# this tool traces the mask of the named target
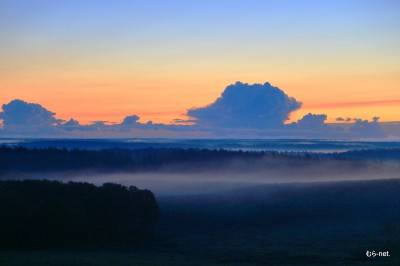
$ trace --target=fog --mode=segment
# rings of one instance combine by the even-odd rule
[[[277,164],[276,168],[270,167],[269,169],[261,168],[256,169],[245,167],[236,161],[234,166],[229,164],[222,170],[215,171],[210,169],[202,169],[202,171],[184,172],[147,172],[143,173],[137,172],[132,173],[122,172],[104,173],[96,171],[74,172],[58,172],[13,174],[3,179],[42,179],[57,180],[65,182],[72,181],[87,182],[99,185],[109,182],[116,183],[128,186],[136,186],[143,189],[149,189],[159,196],[170,195],[202,194],[211,193],[220,193],[239,188],[252,187],[259,185],[266,184],[298,183],[313,182],[328,182],[385,179],[396,179],[400,178],[400,165],[396,163],[383,163],[369,162],[355,163],[351,161],[322,161],[307,165]]]

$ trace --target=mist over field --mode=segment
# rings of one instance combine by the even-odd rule
[[[99,185],[110,182],[126,185],[134,185],[152,190],[158,195],[212,193],[261,184],[310,182],[323,182],[386,179],[400,179],[400,144],[396,142],[371,142],[299,140],[151,140],[23,140],[21,141],[5,141],[0,149],[2,156],[0,163],[0,179],[42,179],[89,182]]]
[[[152,190],[158,195],[179,195],[223,192],[233,189],[265,184],[329,182],[343,181],[400,179],[400,163],[395,161],[389,162],[342,160],[305,160],[296,158],[272,159],[261,158],[249,161],[240,159],[236,159],[220,162],[207,162],[199,164],[186,163],[166,165],[155,171],[150,170],[133,172],[113,170],[105,172],[94,169],[81,171],[49,172],[29,172],[9,173],[1,179],[42,179],[57,180],[65,182],[74,181],[93,183],[97,185],[110,182],[129,186],[133,185]]]
[[[346,173],[344,169],[341,169],[340,173],[330,172],[326,168],[302,169],[283,170],[281,171],[277,170],[269,172],[255,172],[243,173],[227,172],[179,173],[142,173],[130,174],[124,173],[102,174],[88,174],[76,173],[71,176],[65,175],[61,180],[89,182],[96,184],[100,184],[110,182],[126,185],[134,185],[154,191],[158,195],[176,195],[193,194],[214,193],[228,191],[232,189],[250,187],[258,185],[269,184],[321,182],[353,181],[372,180],[400,179],[400,167],[397,165],[385,165],[378,169],[375,168],[358,170],[354,169]]]
[[[135,261],[138,265],[164,265],[165,260],[196,265],[270,265],[307,265],[311,262],[315,264],[361,265],[369,260],[364,253],[370,249],[390,252],[392,261],[397,262],[400,248],[400,148],[390,143],[369,143],[302,141],[215,141],[205,148],[206,141],[159,141],[124,147],[124,142],[100,141],[46,141],[26,142],[19,146],[14,143],[0,147],[0,196],[0,203],[13,220],[30,220],[29,224],[3,222],[19,236],[18,246],[41,242],[40,238],[26,239],[19,233],[26,227],[33,232],[43,230],[44,239],[54,247],[65,245],[90,245],[93,258],[103,258],[99,265],[115,262],[115,255],[104,257],[96,252],[108,243],[127,260]],[[144,230],[133,230],[128,220],[131,214],[125,212],[123,206],[135,206],[139,203],[150,215]],[[53,256],[71,257],[88,256],[87,251],[78,250]],[[149,205],[132,195],[145,192],[153,199]],[[75,237],[72,241],[61,228],[59,221],[69,221],[62,224]],[[11,237],[4,239],[0,238],[6,248],[15,240]],[[119,249],[121,242],[127,248],[132,259],[127,259],[126,252]],[[94,227],[90,223],[97,224],[96,219],[101,219],[105,228]],[[15,189],[19,186],[32,186],[22,193]],[[8,262],[15,255],[6,252],[5,258]],[[26,260],[38,261],[36,252]],[[24,258],[18,255],[9,264]],[[127,237],[121,230],[129,231],[132,237]],[[43,229],[42,222],[46,223],[51,230]],[[280,147],[276,152],[265,147]],[[139,218],[144,215],[139,211],[135,217]],[[8,230],[6,235],[13,236],[13,232]],[[55,194],[51,187],[60,191]],[[250,150],[242,150],[246,145]],[[48,187],[47,191],[39,186]]]

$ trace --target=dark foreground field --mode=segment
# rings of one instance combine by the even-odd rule
[[[157,239],[153,243],[141,248],[110,248],[75,250],[31,251],[3,251],[0,256],[0,265],[366,265],[400,265],[400,180],[371,181],[263,185],[234,190],[217,194],[158,197],[158,202],[160,209],[160,219],[156,226]],[[389,251],[390,257],[367,258],[366,251]]]

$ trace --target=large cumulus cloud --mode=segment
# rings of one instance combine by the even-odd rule
[[[254,84],[250,85],[246,83],[236,82],[235,84],[228,86],[217,100],[213,103],[205,107],[190,109],[187,114],[196,120],[197,125],[222,128],[243,128],[264,129],[281,127],[288,118],[291,112],[295,111],[301,107],[301,103],[294,98],[287,95],[280,89],[272,86],[268,83],[262,84]]]
[[[33,126],[37,127],[50,126],[58,125],[64,121],[56,118],[54,113],[50,111],[38,104],[32,103],[28,103],[22,100],[16,99],[7,104],[2,104],[2,112],[0,112],[0,118],[3,122],[4,127],[22,126],[26,127]]]

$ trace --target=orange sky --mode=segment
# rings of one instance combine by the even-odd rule
[[[7,0],[0,2],[0,105],[17,98],[30,102],[39,103],[63,119],[75,118],[84,123],[97,120],[121,121],[125,116],[135,114],[141,117],[141,121],[169,123],[176,118],[185,118],[186,109],[211,104],[228,85],[239,81],[249,83],[270,83],[303,103],[303,107],[291,116],[291,121],[296,121],[309,112],[328,114],[328,122],[334,122],[337,117],[370,119],[375,116],[381,117],[381,121],[400,121],[400,6],[392,1],[370,1],[366,3],[358,1],[306,1],[297,6],[295,2],[279,1],[237,1],[228,5],[222,1],[212,4],[206,1],[192,4],[160,1],[158,5],[118,0],[119,4],[72,1],[52,3],[23,1],[25,5]]]
[[[184,118],[187,109],[206,105],[212,103],[222,92],[226,86],[238,80],[250,83],[263,83],[267,81],[283,90],[290,96],[294,97],[299,101],[303,102],[303,107],[298,111],[292,114],[291,121],[295,121],[309,112],[316,113],[323,113],[328,115],[328,122],[333,122],[336,117],[357,117],[365,119],[369,119],[375,116],[380,116],[382,121],[398,121],[400,112],[400,90],[396,90],[400,83],[400,76],[386,75],[337,74],[329,76],[323,75],[312,76],[305,74],[286,78],[277,71],[266,70],[270,75],[254,72],[243,74],[231,72],[225,73],[216,69],[204,69],[200,72],[191,71],[175,73],[138,75],[120,74],[104,71],[93,72],[84,70],[55,73],[47,73],[52,71],[47,68],[43,71],[25,71],[18,70],[18,75],[0,75],[2,83],[1,103],[6,103],[16,98],[38,103],[56,113],[59,118],[68,119],[72,117],[84,123],[97,120],[106,120],[118,122],[128,115],[135,114],[141,117],[142,123],[150,120],[154,122],[169,123],[176,118]]]

